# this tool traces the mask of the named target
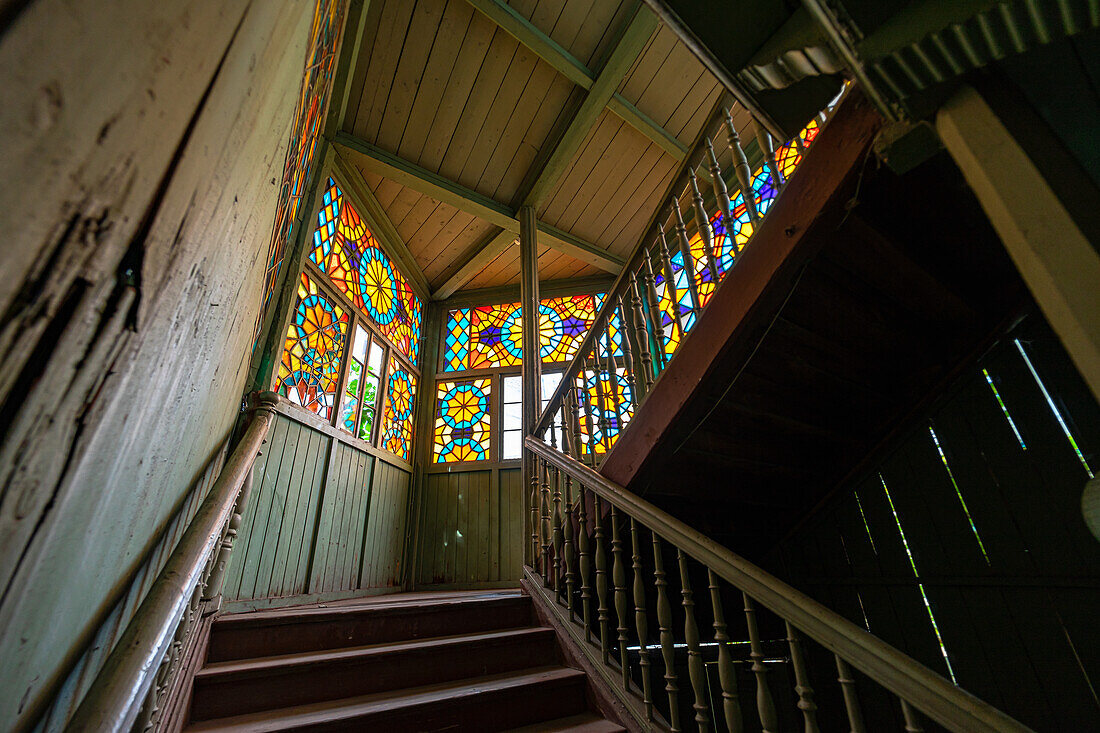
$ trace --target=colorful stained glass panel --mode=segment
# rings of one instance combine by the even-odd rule
[[[433,450],[434,463],[488,460],[491,433],[490,402],[492,379],[486,378],[468,381],[437,383],[437,401]]]
[[[302,274],[298,289],[298,298],[287,333],[278,380],[280,393],[300,405],[328,419],[335,403],[342,352],[347,339],[350,318],[347,312],[318,289],[317,284],[306,274]]]
[[[322,201],[309,258],[354,305],[374,322],[388,339],[410,359],[415,362],[418,354],[422,316],[422,304],[407,280],[385,254],[373,234],[334,180],[329,177]]]
[[[411,453],[413,410],[417,384],[416,376],[410,372],[391,354],[388,364],[388,375],[381,436],[379,442],[382,447],[407,461]]]

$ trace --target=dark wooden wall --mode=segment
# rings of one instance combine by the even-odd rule
[[[243,518],[240,535],[227,571],[225,595],[232,609],[336,598],[368,592],[400,591],[404,579],[410,473],[408,464],[319,422],[310,413],[282,402],[266,446],[254,469],[254,488]]]
[[[416,588],[441,587],[487,587],[495,585],[517,585],[522,573],[523,551],[523,508],[522,479],[520,467],[505,467],[427,472],[424,477],[419,506],[415,568]]]
[[[1100,633],[1094,617],[1100,606],[1100,542],[1087,531],[1079,504],[1087,473],[1013,340],[1018,337],[1092,471],[1100,467],[1100,409],[1051,331],[1034,316],[963,375],[936,408],[918,422],[895,450],[863,478],[849,485],[811,521],[784,542],[775,555],[774,571],[795,585],[947,677],[947,665],[921,593],[923,589],[958,684],[1039,731],[1092,730],[1100,716],[1095,691],[1100,683]],[[981,370],[987,369],[1020,435],[1018,439]],[[951,471],[949,476],[928,427],[932,425]],[[904,548],[907,544],[920,577],[918,582]]]
[[[91,660],[81,674],[93,676],[106,647],[84,658],[88,643],[111,642],[110,626],[125,625],[136,606],[127,599],[176,513],[222,449],[240,408],[287,140],[301,79],[312,7],[302,1],[182,0],[178,2],[31,0],[4,4],[0,25],[0,226],[0,487],[0,718],[7,729],[41,708],[81,659]]]

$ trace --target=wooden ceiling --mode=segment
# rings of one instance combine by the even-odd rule
[[[346,176],[360,176],[359,191],[377,200],[376,210],[391,221],[390,235],[411,254],[437,300],[459,291],[519,283],[516,210],[525,203],[537,207],[541,281],[615,273],[633,249],[723,93],[717,82],[672,33],[636,0],[437,0],[373,0],[366,13],[339,134],[334,138],[339,168]],[[355,42],[357,29],[348,28],[348,43]]]

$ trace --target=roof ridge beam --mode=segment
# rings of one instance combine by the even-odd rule
[[[516,11],[501,0],[466,0],[474,9],[535,54],[570,81],[586,90],[591,89],[598,77],[587,66]],[[679,139],[643,112],[615,90],[606,107],[676,160],[683,160],[690,150]]]

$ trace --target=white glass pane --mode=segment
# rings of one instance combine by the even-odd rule
[[[519,403],[522,399],[522,391],[521,378],[518,374],[513,376],[507,376],[503,377],[503,403]]]
[[[521,433],[518,431],[507,431],[503,433],[503,460],[521,458]]]
[[[553,373],[543,373],[541,379],[541,391],[542,405],[545,406],[560,383],[563,372],[555,372]]]
[[[381,371],[381,366],[384,355],[384,349],[378,341],[371,344],[370,356],[368,363],[368,368],[371,374],[375,375],[379,375]]]
[[[505,404],[503,410],[503,422],[502,426],[504,430],[522,429],[522,406],[519,404]]]
[[[360,362],[364,363],[368,340],[368,335],[365,329],[356,324],[352,350],[353,357]]]

